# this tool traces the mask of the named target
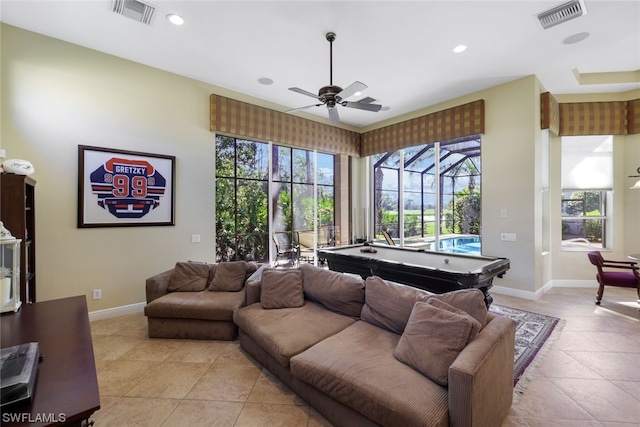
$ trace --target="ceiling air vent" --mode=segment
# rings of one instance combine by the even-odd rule
[[[573,0],[538,14],[537,16],[543,28],[546,29],[586,14],[587,12],[586,6],[583,0]]]
[[[145,3],[135,0],[113,0],[112,11],[119,14],[145,24],[150,25],[152,19],[155,11],[155,7]]]

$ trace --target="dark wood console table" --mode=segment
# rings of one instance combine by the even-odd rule
[[[29,404],[19,404],[2,409],[2,426],[18,426],[22,425],[39,426],[57,425],[82,426],[100,406],[100,400],[86,300],[85,296],[73,297],[30,304],[23,304],[19,311],[4,314],[0,317],[1,347],[7,347],[32,341],[38,342],[40,351],[44,358],[40,364],[33,399]]]

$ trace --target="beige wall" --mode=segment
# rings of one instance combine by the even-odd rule
[[[29,159],[35,165],[37,185],[37,270],[38,300],[46,300],[81,294],[87,295],[90,312],[144,302],[144,280],[151,275],[170,268],[179,260],[195,259],[212,261],[214,257],[214,136],[208,129],[208,96],[215,93],[269,107],[264,101],[253,100],[213,86],[1,24],[1,115],[0,146],[7,150],[8,157]],[[540,198],[539,170],[540,166],[539,93],[542,89],[536,78],[532,76],[416,112],[396,120],[402,120],[483,98],[486,102],[486,133],[483,137],[483,242],[485,254],[510,257],[513,266],[504,279],[496,279],[495,285],[519,292],[534,293],[545,284],[544,268],[540,256],[540,226],[543,216]],[[147,227],[80,229],[76,228],[77,208],[77,145],[117,148],[176,156],[176,227]],[[640,250],[638,225],[640,192],[628,193],[621,188],[624,231],[621,235],[620,252]],[[617,181],[635,169],[640,150],[640,135],[625,137],[623,161],[625,171],[616,175]],[[354,162],[354,178],[361,194],[367,194],[366,172],[360,159]],[[559,261],[552,277],[573,277],[574,270],[562,267]],[[517,233],[518,242],[504,242],[499,239],[502,232]],[[103,300],[91,301],[91,290],[102,288]],[[350,211],[358,216],[366,201],[362,200]],[[201,234],[201,244],[191,244],[191,234]],[[500,209],[508,209],[508,218],[500,218]]]

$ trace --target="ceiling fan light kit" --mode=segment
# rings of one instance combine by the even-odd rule
[[[367,87],[363,82],[355,81],[344,89],[339,86],[333,84],[333,72],[332,74],[333,62],[332,47],[336,37],[336,33],[330,32],[325,35],[330,44],[330,78],[329,85],[320,88],[317,95],[313,93],[297,87],[292,87],[288,90],[318,99],[317,100],[321,102],[287,111],[287,113],[324,105],[327,107],[330,120],[333,124],[340,121],[337,106],[340,105],[344,107],[357,109],[374,112],[379,112],[383,105],[373,104],[375,99],[368,97],[358,101],[347,101],[346,99],[352,96],[361,94]]]

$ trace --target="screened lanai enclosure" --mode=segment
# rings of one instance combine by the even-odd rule
[[[481,226],[480,198],[481,170],[480,135],[418,146],[373,156],[374,192],[374,239],[384,241],[383,231],[387,231],[396,245],[460,253],[481,254],[480,230]]]

